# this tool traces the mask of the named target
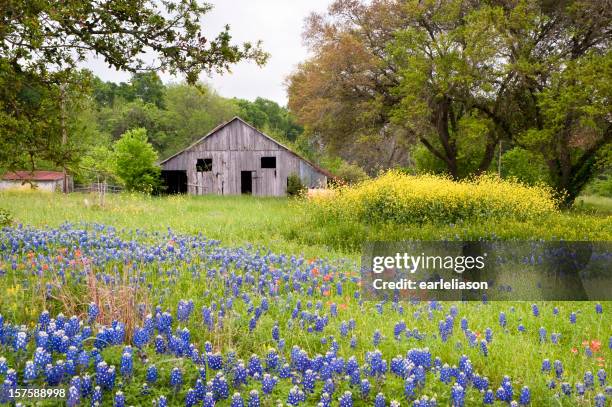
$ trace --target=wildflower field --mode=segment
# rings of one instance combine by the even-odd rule
[[[0,205],[13,213],[15,221],[0,231],[0,403],[9,403],[16,389],[49,387],[65,390],[64,398],[15,400],[25,405],[246,406],[470,406],[474,405],[609,406],[612,399],[612,302],[368,302],[360,296],[357,239],[350,245],[338,244],[347,231],[336,223],[316,227],[303,204],[276,199],[202,197],[152,198],[133,196],[112,196],[103,208],[82,200],[83,196],[5,193],[0,194]],[[498,219],[470,224],[431,223],[403,228],[404,238],[463,238],[475,235],[525,238],[558,237],[609,240],[610,214],[593,211],[567,214],[551,211],[532,220],[517,221]],[[369,227],[361,239],[376,236]]]

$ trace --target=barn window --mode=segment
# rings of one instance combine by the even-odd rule
[[[270,168],[272,169],[276,168],[276,157],[261,157],[261,168]]]
[[[199,172],[205,172],[212,171],[212,159],[208,158],[204,159],[197,159],[196,166],[196,171]]]

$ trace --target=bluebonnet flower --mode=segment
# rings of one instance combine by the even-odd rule
[[[125,407],[125,397],[123,393],[124,392],[119,391],[117,392],[116,393],[114,399],[114,406],[117,407]]]
[[[66,403],[69,407],[73,407],[79,405],[81,400],[80,393],[80,391],[74,386],[70,386],[72,387],[69,387],[67,396]]]
[[[314,372],[310,369],[308,369],[304,374],[304,376],[302,382],[304,390],[306,394],[313,392],[315,384],[316,377]]]
[[[28,341],[26,332],[18,332],[15,339],[14,344],[14,348],[15,352],[24,351],[26,350],[27,345]]]
[[[247,402],[247,407],[260,407],[260,399],[259,394],[257,390],[252,390],[249,392],[249,396]]]
[[[99,314],[99,307],[93,302],[89,304],[88,309],[88,322],[91,323],[96,320]]]
[[[551,364],[549,359],[544,359],[542,363],[542,367],[541,368],[542,372],[543,372],[547,373],[551,371]]]
[[[444,383],[449,384],[451,380],[451,370],[448,364],[444,364],[441,369],[440,372],[440,381]]]
[[[146,373],[146,381],[150,383],[154,383],[157,381],[158,377],[158,371],[155,365],[151,365],[147,368]]]
[[[488,350],[487,341],[485,340],[481,340],[480,345],[480,349],[483,354],[485,357],[488,356]]]
[[[584,375],[584,384],[587,389],[593,389],[594,387],[594,376],[592,372],[590,371],[586,371]]]
[[[368,379],[363,379],[361,382],[360,387],[362,398],[368,398],[371,388],[370,381],[369,383]]]
[[[583,396],[585,392],[585,387],[583,383],[577,382],[575,385],[576,391],[579,396]]]
[[[546,342],[547,334],[547,332],[545,328],[544,327],[540,327],[538,333],[539,331],[539,339],[541,343],[542,343]]]
[[[229,387],[227,382],[225,378],[220,371],[213,379],[212,383],[212,387],[213,393],[215,400],[227,399],[229,396]]]
[[[279,373],[278,374],[280,378],[285,379],[291,377],[292,375],[290,367],[288,363],[284,363],[282,367],[279,369]]]
[[[352,393],[349,391],[345,391],[343,395],[339,398],[339,407],[351,407],[353,406],[353,402]]]
[[[133,363],[132,354],[128,352],[126,352],[122,354],[120,370],[121,375],[125,377],[127,376],[131,376],[133,372]]]
[[[198,401],[202,401],[207,391],[206,385],[204,381],[200,378],[198,378],[195,383],[194,388],[195,395]]]
[[[378,329],[374,331],[373,338],[373,342],[374,346],[378,346],[379,345],[382,338],[382,336],[379,330]]]
[[[504,376],[501,384],[505,392],[506,396],[507,397],[505,401],[510,402],[513,398],[513,390],[510,378],[508,376]]]
[[[595,403],[595,407],[605,407],[606,403],[606,398],[604,394],[600,393],[598,393],[595,397],[594,399]]]
[[[335,386],[334,381],[330,378],[328,378],[325,382],[323,386],[323,392],[326,393],[331,396],[334,392],[335,390]]]
[[[554,344],[558,344],[559,338],[560,340],[561,334],[559,333],[552,333],[551,336],[551,342]]]
[[[569,396],[571,395],[571,386],[569,383],[565,382],[561,383],[561,391],[562,391],[564,395]]]
[[[520,395],[519,402],[522,405],[527,405],[530,403],[531,399],[531,393],[528,387],[524,386],[521,391]]]
[[[599,303],[598,302],[595,306],[596,313],[598,314],[602,314],[603,312],[603,308],[601,304]]]
[[[176,367],[172,369],[170,376],[170,386],[176,389],[180,388],[182,386],[183,382],[183,376],[181,370],[177,367]]]
[[[494,402],[494,395],[493,391],[489,389],[484,393],[483,400],[483,404],[488,405],[492,405]]]
[[[385,397],[383,393],[378,393],[375,398],[374,403],[374,407],[386,407],[386,401]]]
[[[251,376],[259,375],[260,377],[263,373],[263,368],[261,362],[261,361],[257,355],[253,354],[250,358],[248,364],[248,374]]]
[[[262,391],[264,394],[268,394],[272,393],[277,382],[278,381],[276,377],[272,377],[271,375],[266,373],[263,377],[262,382]]]
[[[247,370],[244,365],[244,363],[238,363],[235,368],[234,371],[234,386],[237,387],[243,384],[247,384],[247,380],[248,376]]]
[[[463,407],[465,404],[465,392],[464,388],[459,385],[455,383],[451,389],[451,398],[453,402],[453,406],[456,407]]]
[[[485,333],[485,338],[488,343],[491,343],[493,338],[493,332],[491,328],[486,328]]]
[[[576,313],[575,312],[571,312],[569,319],[571,324],[575,324],[577,319]]]
[[[600,369],[597,374],[600,386],[602,387],[605,386],[606,382],[606,373],[604,369]]]
[[[301,398],[299,394],[299,390],[296,385],[294,387],[290,389],[287,400],[287,404],[294,406],[298,405],[300,402]]]
[[[213,370],[221,370],[223,367],[223,359],[221,353],[218,352],[216,353],[207,352],[207,359],[209,368]]]
[[[92,405],[95,405],[95,403],[98,403],[98,405],[101,405],[102,401],[102,391],[100,387],[98,386],[96,386],[93,391],[92,395],[91,400]]]
[[[414,377],[409,377],[405,380],[404,385],[404,395],[409,399],[413,398],[415,395],[415,389],[416,385],[415,382]]]
[[[504,388],[503,387],[499,387],[496,392],[496,398],[501,401],[507,401],[508,399],[508,397]]]
[[[27,381],[32,381],[36,379],[37,375],[36,368],[33,361],[27,361],[24,370],[24,379]]]
[[[539,309],[537,305],[538,304],[532,304],[531,309],[532,307],[532,312],[535,317],[538,317],[539,315]]]
[[[165,340],[164,339],[161,335],[157,335],[155,339],[155,347],[156,353],[161,354],[165,353],[167,349]]]
[[[330,394],[324,391],[321,395],[320,401],[319,402],[318,407],[330,407],[332,406],[332,402]]]
[[[504,312],[500,312],[499,315],[499,323],[501,327],[506,327],[507,323],[506,315]]]
[[[191,388],[187,390],[185,397],[185,407],[192,407],[196,405],[198,401],[197,396],[195,390]]]
[[[237,393],[234,393],[231,399],[231,402],[230,406],[233,407],[244,407],[244,402],[240,393],[236,392]]]
[[[204,397],[202,405],[202,407],[214,407],[215,405],[215,401],[214,396],[212,392],[207,392]]]
[[[554,367],[556,376],[559,380],[563,375],[563,366],[561,361],[559,360],[555,360],[554,363]]]

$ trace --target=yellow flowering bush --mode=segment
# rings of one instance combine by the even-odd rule
[[[544,214],[556,212],[556,203],[550,189],[544,186],[527,186],[511,180],[503,180],[495,176],[488,175],[458,182],[444,176],[430,175],[409,176],[396,171],[388,171],[377,178],[365,181],[353,187],[341,187],[333,194],[316,196],[311,199],[311,204],[320,211],[320,215],[359,221],[367,223],[382,223],[389,222],[402,224],[435,222],[454,223],[463,220],[470,220],[490,218],[511,218],[519,220],[534,219]]]

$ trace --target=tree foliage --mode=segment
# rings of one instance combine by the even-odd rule
[[[399,101],[393,90],[398,84],[397,68],[390,59],[387,48],[396,31],[403,27],[403,11],[400,2],[374,0],[369,5],[356,1],[336,1],[330,6],[328,14],[313,14],[307,19],[304,39],[313,54],[312,58],[300,64],[297,69],[287,80],[290,109],[296,116],[316,145],[322,145],[329,153],[340,155],[343,159],[355,162],[373,174],[378,169],[408,162],[407,148],[410,142],[406,130],[390,122],[390,109]]]
[[[349,1],[339,0],[330,5],[327,15],[313,15],[308,21],[305,38],[313,53],[288,80],[290,106],[308,132],[333,150],[344,149],[357,159],[354,147],[367,140],[379,148],[368,148],[379,163],[381,149],[411,150],[414,142],[419,142],[437,165],[456,179],[490,170],[499,141],[531,151],[546,163],[549,182],[568,205],[592,177],[597,166],[597,153],[611,142],[610,84],[612,79],[610,45],[612,37],[612,9],[607,2],[576,0],[555,3],[527,0],[515,2],[493,2],[398,0]],[[395,152],[386,165],[403,164]],[[369,157],[362,157],[359,162],[365,163]]]
[[[78,88],[84,88],[91,83],[78,69],[80,63],[95,55],[113,69],[135,73],[130,88],[136,92],[122,96],[127,100],[138,100],[161,107],[161,83],[158,77],[147,72],[160,70],[185,76],[187,83],[195,85],[201,72],[226,72],[236,62],[247,59],[263,65],[268,57],[258,43],[232,44],[228,26],[215,37],[206,37],[202,30],[202,19],[211,8],[208,4],[199,5],[195,0],[156,1],[152,0],[83,1],[79,0],[55,1],[33,1],[10,0],[0,2],[0,131],[2,137],[2,166],[16,170],[24,165],[25,157],[33,167],[38,160],[44,160],[52,165],[69,166],[80,156],[79,141],[72,145],[65,138],[76,140],[79,134],[67,126],[67,99],[75,95]],[[95,95],[97,100],[110,104],[109,93],[116,93],[110,84],[107,88]],[[125,86],[118,85],[119,90],[125,90]]]

